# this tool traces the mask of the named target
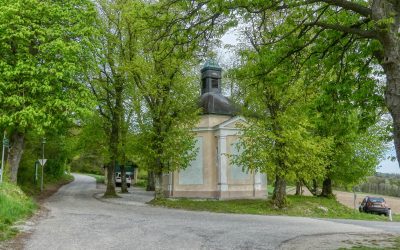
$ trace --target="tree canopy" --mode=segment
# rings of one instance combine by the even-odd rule
[[[89,69],[92,61],[90,54],[92,44],[91,39],[94,31],[95,9],[91,1],[72,0],[67,2],[53,1],[23,0],[12,1],[4,0],[0,2],[0,75],[0,127],[9,131],[12,145],[9,160],[11,171],[11,180],[16,182],[19,162],[21,158],[24,145],[24,135],[29,130],[34,130],[42,134],[47,130],[61,128],[66,121],[72,122],[81,109],[87,107],[88,92],[83,79],[84,72]]]

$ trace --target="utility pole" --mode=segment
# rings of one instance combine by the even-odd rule
[[[43,187],[44,171],[45,160],[44,155],[44,146],[46,142],[46,138],[43,137],[42,140],[42,163],[41,165],[42,167],[41,171],[42,169],[41,178],[41,192],[43,191]]]

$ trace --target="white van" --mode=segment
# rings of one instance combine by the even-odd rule
[[[115,175],[115,184],[117,187],[122,185],[121,172],[116,172]],[[127,172],[126,175],[126,179],[127,187],[129,188],[131,185],[131,177]]]

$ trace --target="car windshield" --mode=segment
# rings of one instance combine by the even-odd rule
[[[370,200],[370,202],[376,203],[380,203],[384,202],[384,199],[382,198],[378,198],[372,197],[368,200]]]

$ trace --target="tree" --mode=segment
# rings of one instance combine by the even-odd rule
[[[104,197],[115,197],[115,170],[118,160],[121,164],[122,156],[121,145],[125,118],[128,108],[125,104],[128,99],[127,93],[130,86],[126,74],[123,69],[125,53],[130,53],[135,54],[137,50],[127,47],[128,41],[124,33],[126,23],[124,9],[134,1],[123,2],[119,1],[109,1],[97,0],[99,12],[99,28],[101,35],[100,41],[101,45],[97,54],[98,70],[91,77],[90,88],[97,100],[98,104],[96,109],[103,118],[102,125],[108,138],[108,146],[110,162],[107,166],[107,188]],[[122,175],[122,179],[121,192],[128,192],[126,182],[124,169],[121,169]]]
[[[202,49],[202,45],[209,39],[213,25],[218,15],[209,17],[204,4],[196,1],[160,1],[139,8],[146,10],[138,14],[132,7],[129,17],[133,19],[139,18],[144,21],[139,45],[141,49],[139,54],[127,54],[126,71],[134,83],[137,91],[142,98],[141,107],[137,116],[142,117],[144,121],[138,124],[139,138],[136,142],[141,142],[138,158],[142,166],[147,166],[150,177],[154,174],[155,180],[156,198],[164,196],[163,183],[163,174],[169,172],[186,167],[193,157],[194,135],[191,131],[198,120],[196,102],[198,91],[198,84],[193,75],[193,67],[198,64],[197,55]],[[132,31],[132,27],[127,25],[126,33],[129,41],[137,42],[136,33]],[[129,47],[135,47],[135,43]]]
[[[375,127],[382,115],[381,85],[376,84],[375,74],[370,73],[375,71],[372,60],[365,61],[364,54],[368,53],[368,43],[360,42],[351,37],[344,39],[339,35],[331,32],[302,30],[294,19],[302,15],[285,10],[285,15],[272,8],[261,8],[257,11],[246,9],[242,26],[248,47],[240,51],[241,61],[239,73],[239,93],[243,93],[241,101],[251,111],[250,115],[257,120],[246,131],[242,146],[245,153],[242,159],[242,165],[253,168],[264,169],[276,175],[275,188],[273,199],[278,207],[282,207],[286,180],[291,172],[295,172],[298,180],[306,183],[311,180],[316,184],[316,180],[309,177],[324,177],[322,196],[332,196],[332,179],[347,184],[356,182],[374,169],[384,150],[383,131]],[[324,170],[312,172],[306,164],[296,169],[295,165],[301,165],[301,158],[297,154],[310,159],[310,150],[303,151],[307,144],[307,136],[303,139],[295,139],[307,135],[299,131],[307,131],[308,141],[332,146],[332,150],[316,151],[315,159],[320,158],[318,162],[327,164]],[[326,40],[342,39],[341,43],[326,50]],[[287,152],[292,152],[298,159],[291,161],[292,156]],[[352,55],[350,51],[360,51],[358,56]],[[362,143],[364,141],[374,141],[374,144]],[[343,158],[352,160],[353,164]],[[282,173],[279,169],[287,171]],[[263,120],[270,122],[259,122]]]
[[[317,129],[320,136],[333,138],[333,150],[330,156],[330,164],[326,166],[326,174],[323,183],[321,196],[332,196],[332,182],[345,185],[354,184],[367,175],[373,174],[379,161],[383,156],[386,142],[384,134],[388,132],[382,118],[385,111],[383,101],[382,87],[376,83],[369,69],[363,70],[366,66],[362,59],[355,57],[349,51],[343,50],[338,53],[332,53],[326,57],[330,58],[340,56],[341,64],[332,64],[332,60],[326,60],[326,64],[319,67],[330,70],[322,70],[327,75],[315,79],[320,87],[318,97],[314,105],[315,111],[314,116],[318,125]],[[356,42],[353,46],[359,46]]]
[[[328,160],[327,155],[329,154],[331,141],[316,135],[314,126],[304,111],[308,109],[309,103],[305,102],[304,93],[300,92],[303,82],[296,79],[285,70],[285,75],[280,69],[266,77],[246,79],[249,74],[256,74],[264,68],[262,63],[251,61],[247,57],[246,64],[239,69],[241,91],[248,110],[243,114],[248,117],[250,126],[244,128],[244,132],[239,144],[242,154],[233,160],[247,169],[265,172],[275,177],[274,190],[272,199],[275,206],[281,208],[286,206],[286,180],[310,180],[324,177],[324,167]],[[251,53],[250,57],[260,59],[269,50],[258,48],[258,52]]]
[[[11,169],[10,178],[13,183],[17,181],[18,168],[24,149],[24,139],[27,132],[33,130],[42,135],[46,130],[55,129],[61,126],[64,122],[73,120],[87,104],[88,93],[83,83],[82,72],[90,68],[91,57],[89,52],[92,46],[91,38],[93,33],[92,25],[95,19],[95,10],[91,1],[79,0],[74,0],[66,2],[56,1],[21,0],[1,0],[0,5],[0,72],[0,127],[9,131],[12,145],[8,159],[8,164]]]
[[[107,130],[103,127],[104,123],[103,119],[98,112],[93,112],[81,118],[78,126],[71,128],[70,132],[71,136],[69,137],[68,142],[74,153],[71,159],[71,171],[78,172],[82,172],[95,174],[99,174],[103,173],[102,169],[109,160],[108,139]]]
[[[244,133],[239,145],[242,150],[242,155],[235,158],[237,163],[248,169],[266,172],[275,177],[274,193],[272,198],[276,207],[283,208],[286,204],[286,180],[300,180],[307,181],[324,177],[325,172],[325,164],[329,163],[328,156],[331,150],[331,138],[318,136],[315,121],[309,117],[313,102],[317,96],[318,85],[308,82],[308,75],[301,71],[300,63],[304,58],[300,56],[289,57],[283,62],[265,75],[264,70],[271,67],[280,54],[290,44],[268,45],[268,40],[270,35],[267,31],[271,26],[275,17],[272,15],[265,19],[266,13],[262,13],[258,15],[253,15],[246,20],[249,24],[244,29],[244,35],[249,41],[249,46],[245,46],[239,50],[240,62],[233,74],[238,83],[238,95],[245,108],[244,114],[249,120],[249,126],[244,128]],[[291,39],[290,43],[297,43],[296,39]]]
[[[392,0],[351,1],[345,0],[312,0],[296,1],[292,0],[280,1],[250,1],[235,1],[228,8],[245,8],[249,14],[262,12],[268,10],[282,17],[281,23],[275,23],[274,27],[270,32],[277,35],[272,43],[286,43],[287,37],[296,34],[300,42],[294,46],[282,51],[281,59],[277,59],[277,65],[292,54],[306,53],[310,55],[319,55],[321,60],[324,60],[326,54],[339,49],[350,50],[354,56],[363,60],[366,65],[374,61],[382,67],[383,71],[381,75],[386,77],[385,103],[393,119],[393,134],[397,157],[400,158],[400,97],[397,92],[400,87],[400,79],[399,75],[400,63],[399,51],[400,45],[400,40],[398,33],[400,26],[399,14],[400,8],[400,2]],[[358,50],[354,50],[353,43],[363,43],[363,46],[358,46]],[[285,29],[289,23],[292,29]],[[340,64],[340,57],[334,62]],[[374,67],[366,67],[372,72]],[[344,44],[351,45],[343,48]],[[265,73],[271,70],[266,68]]]

